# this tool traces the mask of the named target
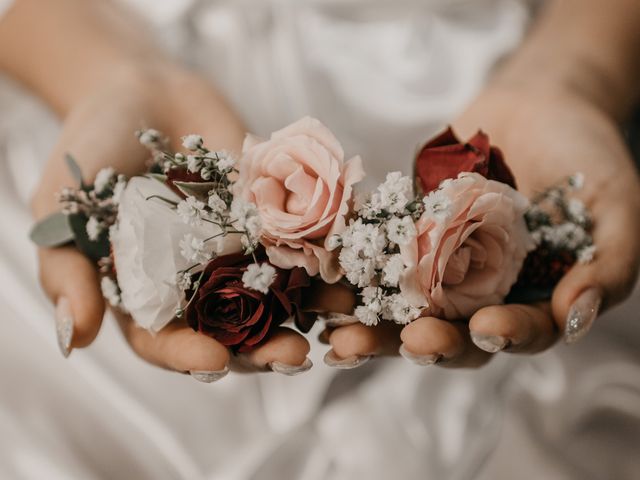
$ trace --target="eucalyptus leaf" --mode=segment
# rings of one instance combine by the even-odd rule
[[[89,239],[86,229],[88,218],[83,214],[73,214],[68,216],[70,225],[74,235],[74,240],[77,248],[95,262],[101,258],[110,256],[110,246],[108,230],[102,231],[96,241]]]
[[[148,173],[147,176],[158,181],[162,183],[165,183],[167,180],[168,176],[163,174],[157,173]]]
[[[46,217],[34,225],[30,233],[30,239],[37,245],[43,247],[55,247],[63,245],[74,240],[74,234],[69,222],[67,215],[61,212],[57,212]]]
[[[81,169],[77,162],[71,154],[67,153],[65,156],[65,160],[69,169],[71,173],[74,178],[79,184],[82,188],[84,185]]]
[[[201,200],[207,200],[209,192],[217,187],[217,184],[214,182],[192,182],[174,181],[173,183],[178,189],[182,193],[186,196],[193,196]]]

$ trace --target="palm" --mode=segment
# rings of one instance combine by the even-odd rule
[[[172,71],[161,75],[156,72],[149,78],[116,77],[75,108],[66,119],[61,137],[44,172],[42,182],[34,199],[33,205],[36,216],[43,216],[58,207],[50,199],[63,186],[73,186],[73,181],[61,161],[68,151],[80,162],[84,177],[91,180],[101,168],[109,166],[126,175],[135,175],[144,171],[148,153],[137,141],[133,132],[146,127],[152,127],[162,131],[172,139],[175,147],[183,134],[201,133],[211,148],[238,150],[244,135],[244,127],[207,83],[193,74],[181,71]],[[71,315],[73,322],[71,349],[90,345],[97,334],[101,324],[104,308],[98,276],[93,265],[73,248],[40,249],[41,280],[44,288],[58,305],[58,318]],[[137,353],[146,360],[161,367],[183,372],[190,372],[201,381],[213,381],[225,375],[230,358],[226,348],[213,339],[193,331],[183,323],[174,322],[155,336],[136,327],[130,316],[115,313],[126,338]],[[242,369],[264,370],[270,368],[286,374],[294,374],[308,369],[310,365],[305,360],[309,348],[308,343],[302,336],[289,329],[281,328],[267,342],[244,359]],[[190,92],[184,99],[180,93],[184,91]]]
[[[330,340],[335,355],[342,358],[394,353],[402,342],[402,354],[421,364],[437,362],[450,366],[476,366],[488,361],[491,352],[505,350],[510,352],[533,353],[549,348],[564,329],[572,304],[580,297],[592,297],[591,290],[604,293],[605,307],[628,296],[636,276],[640,254],[640,242],[634,233],[640,230],[640,218],[636,215],[640,205],[640,189],[637,175],[617,126],[602,112],[578,97],[563,96],[544,98],[535,98],[502,91],[497,92],[487,91],[453,124],[461,138],[467,138],[480,128],[489,134],[493,144],[500,146],[516,177],[520,190],[527,195],[540,191],[577,172],[585,173],[586,183],[580,195],[594,216],[595,225],[593,236],[598,252],[594,263],[574,267],[556,287],[551,302],[532,305],[510,305],[486,307],[478,311],[468,322],[452,323],[434,318],[420,318],[402,330],[398,327],[371,328],[353,325],[332,330]]]

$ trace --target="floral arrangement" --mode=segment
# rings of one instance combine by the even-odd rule
[[[499,149],[481,132],[462,144],[450,128],[429,142],[416,155],[414,178],[393,171],[370,195],[362,196],[353,188],[366,176],[359,156],[348,159],[335,136],[317,120],[306,117],[272,134],[268,140],[248,135],[238,158],[227,152],[208,150],[199,134],[182,137],[183,152],[172,152],[161,133],[151,128],[137,133],[139,141],[151,151],[148,174],[127,179],[108,168],[99,171],[92,185],[86,182],[72,157],[66,159],[80,187],[61,191],[59,198],[63,210],[36,224],[31,237],[38,245],[50,247],[72,242],[96,262],[102,275],[101,287],[108,303],[131,314],[139,326],[157,332],[176,318],[183,318],[194,329],[212,337],[237,352],[247,351],[264,341],[275,328],[291,318],[303,333],[312,328],[314,316],[303,311],[302,299],[313,278],[329,283],[345,281],[358,291],[360,301],[353,318],[369,326],[385,320],[405,324],[427,314],[451,320],[467,318],[482,306],[498,304],[518,293],[535,291],[544,296],[575,261],[590,261],[595,251],[589,232],[591,222],[587,209],[569,194],[581,185],[581,175],[541,193],[531,202],[516,190],[516,182]]]
[[[383,319],[405,325],[421,316],[434,316],[450,320],[468,318],[480,308],[503,303],[508,295],[512,301],[531,301],[549,298],[552,288],[576,261],[589,262],[596,251],[588,231],[591,221],[587,210],[580,200],[568,197],[568,191],[581,188],[583,179],[581,175],[572,176],[567,182],[542,192],[531,202],[516,190],[516,182],[499,149],[490,145],[488,136],[480,131],[467,142],[461,143],[450,128],[424,145],[416,156],[414,179],[393,171],[374,192],[357,205],[349,224],[343,233],[330,239],[333,246],[340,248],[339,261],[348,281],[359,289],[361,304],[355,308],[356,319],[367,325],[375,325]]]

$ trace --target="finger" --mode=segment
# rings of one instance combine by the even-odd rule
[[[149,156],[148,152],[137,140],[134,135],[135,130],[142,127],[146,120],[140,116],[145,107],[142,99],[134,100],[114,94],[109,100],[110,108],[104,109],[104,98],[98,97],[80,105],[66,117],[60,137],[44,167],[39,185],[31,201],[31,207],[35,218],[40,218],[59,209],[59,204],[55,201],[56,195],[63,187],[77,188],[78,184],[65,162],[66,155],[70,153],[79,165],[85,181],[92,182],[98,172],[104,167],[111,166],[118,173],[129,176],[143,173],[146,169],[145,163]],[[91,128],[86,127],[96,125],[97,111],[99,119],[99,127]],[[104,135],[105,130],[110,135]]]
[[[594,260],[586,265],[576,264],[561,280],[555,288],[552,299],[552,307],[553,317],[559,329],[564,332],[566,342],[572,342],[582,337],[590,328],[599,312],[601,305],[608,307],[627,297],[631,291],[637,277],[640,258],[640,243],[635,232],[640,231],[640,217],[626,206],[618,207],[606,203],[594,205],[593,215],[597,220],[593,234],[595,244],[597,248]]]
[[[352,314],[356,301],[356,295],[353,289],[341,283],[329,284],[314,279],[312,284],[304,298],[303,310],[310,312],[315,312],[320,313],[331,312],[345,314]]]
[[[104,313],[105,305],[99,285],[98,273],[90,261],[83,255],[72,247],[52,249],[39,249],[39,270],[40,280],[44,290],[56,306],[56,328],[58,336],[58,342],[63,353],[66,357],[73,348],[85,347],[92,343],[99,331]]]
[[[227,149],[239,152],[247,130],[226,100],[220,95],[216,91],[208,81],[191,72],[177,72],[169,81],[174,82],[169,91],[175,93],[175,98],[170,99],[177,107],[172,110],[172,119],[165,132],[171,139],[171,146],[176,150],[181,150],[181,137],[190,134],[198,134],[203,136],[206,147],[212,150]],[[189,91],[189,95],[182,94],[186,87]]]
[[[239,355],[238,360],[245,370],[262,371],[269,370],[286,375],[293,376],[304,372],[308,370],[312,367],[312,362],[307,356],[310,350],[309,342],[300,334],[289,328],[283,327],[279,327],[265,342],[248,353]]]
[[[482,308],[473,315],[469,323],[470,335],[474,344],[483,350],[492,353],[503,350],[516,353],[534,353],[544,350],[553,344],[558,336],[558,330],[551,315],[550,307],[547,303],[535,306],[527,305],[510,304]]]
[[[428,365],[436,363],[443,366],[457,368],[481,366],[490,360],[491,355],[477,348],[471,341],[466,324],[461,322],[451,322],[431,317],[422,317],[412,322],[403,328],[400,337],[403,343],[400,352],[405,358],[419,365]]]
[[[335,328],[330,332],[328,340],[332,348],[325,356],[324,362],[329,366],[346,369],[354,368],[363,364],[375,356],[388,355],[397,355],[400,344],[399,334],[401,327],[394,323],[385,321],[375,326],[367,326],[361,323],[355,323]]]
[[[332,332],[333,332],[334,328],[330,327],[325,327],[318,335],[317,339],[321,344],[326,345],[330,345],[329,339]]]
[[[227,348],[212,338],[195,331],[182,322],[174,321],[155,334],[137,326],[130,316],[119,312],[113,312],[126,339],[135,353],[148,362],[159,367],[184,373],[189,373],[198,380],[208,383],[215,381],[225,376],[228,372],[229,355]]]

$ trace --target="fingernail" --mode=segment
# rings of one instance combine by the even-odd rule
[[[63,356],[67,358],[71,351],[71,346],[74,330],[74,320],[71,311],[69,302],[66,297],[63,296],[58,299],[55,312],[55,320],[57,340],[59,348]]]
[[[305,372],[311,369],[313,365],[312,361],[307,357],[304,362],[300,365],[295,366],[286,364],[278,361],[269,362],[268,366],[273,372],[289,376],[294,376]]]
[[[504,337],[500,336],[487,335],[471,332],[471,338],[474,344],[479,348],[487,352],[491,353],[495,353],[502,350],[510,345],[510,340]]]
[[[359,322],[358,318],[352,315],[348,315],[339,313],[329,313],[324,316],[325,325],[329,327],[338,327],[342,326],[351,325]]]
[[[443,359],[443,355],[439,354],[431,355],[418,355],[408,351],[402,343],[399,349],[400,355],[409,361],[417,365],[424,366],[431,365],[437,363]]]
[[[190,375],[196,380],[200,382],[207,383],[212,383],[217,381],[221,379],[229,373],[229,369],[226,365],[225,368],[221,370],[215,371],[203,371],[195,370],[189,371]]]
[[[341,369],[353,369],[359,367],[369,361],[372,357],[371,355],[367,355],[363,356],[356,355],[342,359],[337,356],[336,355],[332,348],[325,354],[324,359],[324,363],[329,366],[334,368]]]
[[[602,301],[602,296],[600,290],[596,288],[591,288],[586,290],[575,300],[570,309],[567,318],[564,336],[564,340],[568,344],[574,343],[586,335],[592,326],[594,321],[598,314]]]

